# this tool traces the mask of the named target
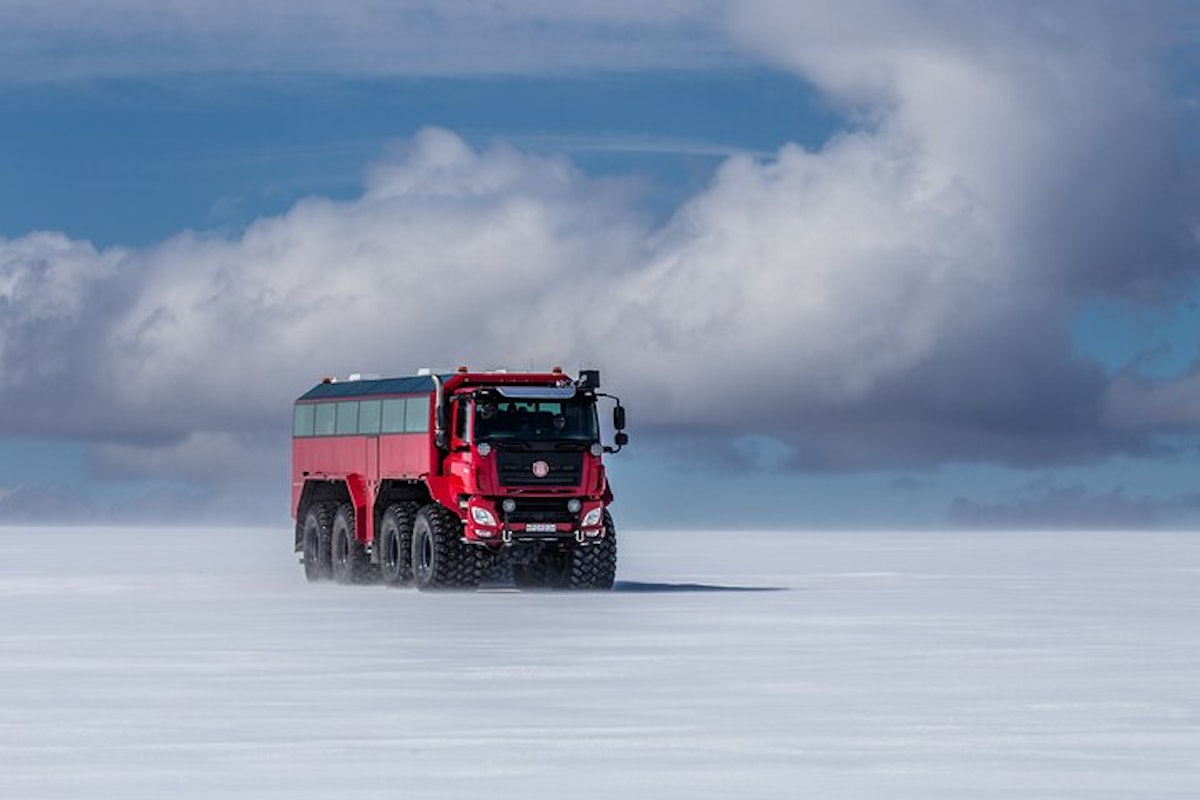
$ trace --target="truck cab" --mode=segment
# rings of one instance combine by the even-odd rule
[[[472,541],[509,543],[571,538],[581,543],[604,536],[603,509],[613,498],[602,461],[603,451],[594,392],[573,387],[486,386],[457,393],[452,401],[450,415],[453,420],[444,467],[451,489],[464,513],[465,537]]]

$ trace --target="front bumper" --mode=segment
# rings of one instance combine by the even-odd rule
[[[502,546],[516,542],[558,541],[564,542],[573,540],[581,544],[602,539],[605,534],[603,519],[603,502],[596,500],[583,500],[579,512],[547,513],[543,511],[533,515],[536,519],[527,519],[531,515],[523,511],[518,499],[518,508],[510,515],[500,510],[499,503],[474,497],[466,505],[464,536],[469,541]]]

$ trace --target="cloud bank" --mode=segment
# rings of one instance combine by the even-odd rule
[[[35,233],[0,244],[0,432],[83,438],[95,443],[95,463],[118,474],[196,475],[199,464],[245,463],[286,439],[289,401],[321,376],[360,370],[399,374],[423,366],[599,365],[626,397],[642,433],[717,443],[729,459],[762,460],[743,445],[766,438],[777,468],[848,469],[964,461],[1049,465],[1145,448],[1163,425],[1161,406],[1137,400],[1149,390],[1173,398],[1185,389],[1118,384],[1074,351],[1067,327],[1084,302],[1099,296],[1168,303],[1196,279],[1198,208],[1195,177],[1176,152],[1173,103],[1160,71],[1172,6],[1064,2],[1025,8],[982,3],[778,2],[759,0],[723,9],[730,42],[811,82],[857,122],[818,150],[786,145],[770,158],[735,156],[662,227],[646,220],[622,183],[593,179],[566,161],[500,145],[475,150],[449,130],[427,129],[366,169],[363,194],[349,203],[313,197],[232,237],[187,232],[151,248],[98,250],[63,233]],[[660,24],[657,12],[594,7],[600,25]],[[710,19],[708,6],[687,6],[694,22]],[[591,24],[580,10],[568,22]]]
[[[1017,529],[1144,530],[1178,525],[1181,517],[1191,524],[1200,508],[1200,493],[1191,493],[1163,499],[1132,495],[1123,487],[1119,486],[1104,492],[1094,492],[1081,485],[1064,485],[1049,479],[1040,479],[1020,487],[1006,498],[995,502],[982,502],[962,497],[955,497],[948,509],[948,521],[955,526],[991,529]]]

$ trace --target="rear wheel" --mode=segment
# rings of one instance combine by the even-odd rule
[[[462,523],[456,515],[435,502],[420,508],[413,523],[411,560],[414,582],[420,591],[453,588],[470,588],[478,585],[483,567],[483,555],[478,547],[465,543],[462,539]]]
[[[331,554],[331,542],[332,520],[334,515],[336,504],[327,502],[312,504],[305,517],[302,538],[303,558],[305,575],[308,581],[313,582],[327,579],[332,575]]]
[[[418,503],[396,503],[388,506],[384,512],[380,525],[377,553],[381,575],[384,584],[391,586],[402,586],[412,581],[412,564],[411,560],[413,525],[419,507]]]
[[[331,570],[333,578],[339,583],[346,584],[368,582],[371,576],[372,566],[364,547],[357,540],[355,534],[355,513],[354,506],[348,502],[338,506],[333,518],[331,533]]]

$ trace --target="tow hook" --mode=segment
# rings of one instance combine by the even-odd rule
[[[577,543],[582,544],[584,543],[585,539],[582,529],[576,529],[574,537]]]
[[[512,540],[512,531],[506,528],[502,530],[501,537],[503,544],[511,544]]]

